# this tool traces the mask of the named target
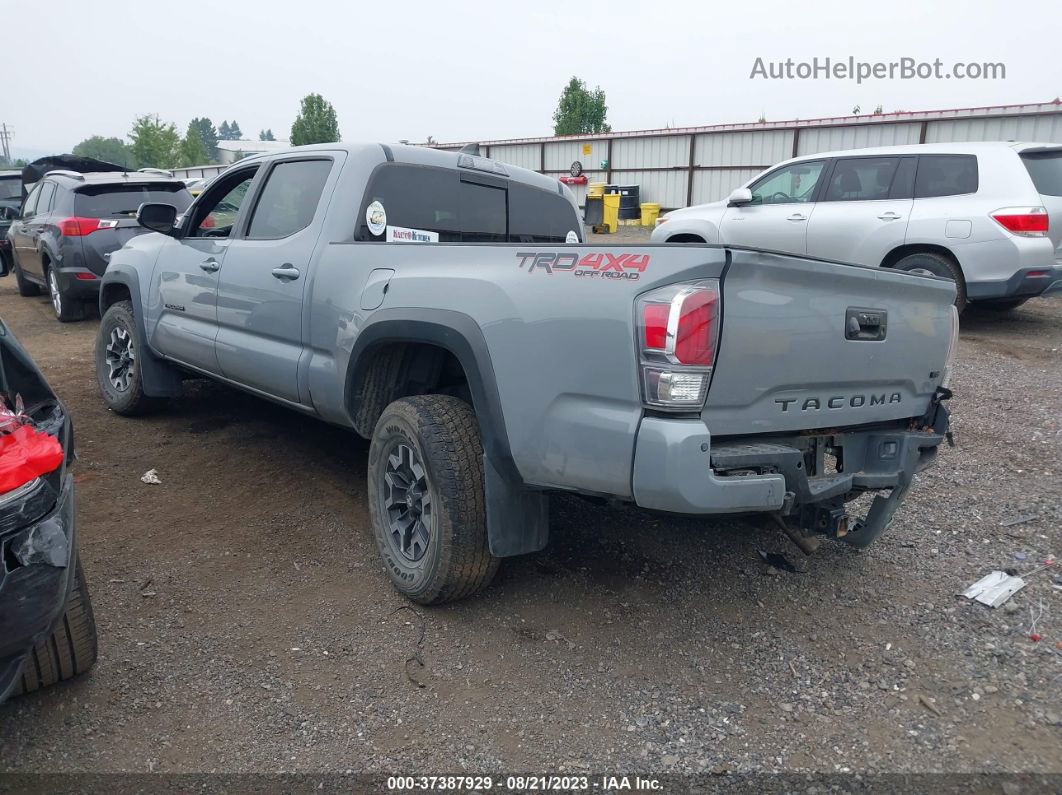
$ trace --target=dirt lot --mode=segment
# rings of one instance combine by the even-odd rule
[[[127,420],[107,413],[97,395],[91,361],[96,321],[59,325],[45,299],[19,299],[11,278],[0,281],[0,314],[35,357],[76,420],[81,548],[100,631],[100,661],[88,677],[0,706],[0,770],[19,771],[628,771],[1062,771],[1062,588],[1062,567],[1036,574],[1008,608],[992,611],[955,594],[997,566],[1027,570],[1062,548],[1062,301],[1036,300],[1008,316],[971,313],[964,318],[954,406],[957,448],[944,450],[938,467],[923,474],[889,535],[865,553],[830,543],[806,561],[777,531],[747,523],[680,520],[554,499],[552,544],[541,554],[510,560],[483,596],[450,607],[410,610],[389,586],[377,560],[364,497],[366,442],[346,433],[214,384],[191,382],[185,397],[149,419]],[[757,554],[760,549],[786,554],[804,573],[768,571]],[[163,484],[144,485],[139,476],[156,467]],[[423,630],[423,668],[411,662]],[[1041,642],[1028,638],[1034,617]]]

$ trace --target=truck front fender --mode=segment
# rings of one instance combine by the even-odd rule
[[[454,356],[464,370],[477,419],[483,448],[488,537],[492,554],[499,557],[528,553],[542,549],[548,540],[548,500],[544,492],[527,489],[513,461],[495,375],[484,335],[474,319],[462,313],[448,310],[416,308],[396,308],[376,311],[357,336],[349,361],[345,400],[353,426],[358,409],[357,400],[359,382],[367,373],[375,352],[383,345],[395,343],[420,343],[441,348]]]
[[[175,397],[182,394],[183,380],[181,373],[151,350],[146,333],[143,294],[141,290],[139,271],[132,265],[112,262],[108,266],[101,281],[99,297],[99,309],[101,318],[112,304],[128,299],[132,304],[135,323],[136,344],[144,394],[150,397]]]

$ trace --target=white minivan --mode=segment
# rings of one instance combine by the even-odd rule
[[[717,243],[756,247],[863,265],[887,267],[951,278],[957,282],[957,306],[961,311],[969,301],[997,309],[1012,309],[1034,296],[1062,292],[1062,146],[1054,144],[989,142],[911,145],[815,154],[785,161],[733,191],[728,200],[672,211],[661,219],[652,235],[653,242]]]

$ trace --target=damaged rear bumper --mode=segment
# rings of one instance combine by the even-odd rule
[[[944,390],[935,397],[927,415],[914,422],[896,426],[841,430],[825,430],[809,434],[714,441],[703,421],[652,417],[643,418],[636,445],[633,487],[636,503],[645,508],[687,514],[775,512],[805,531],[844,536],[851,543],[864,546],[884,530],[915,475],[931,463],[948,432],[948,411],[941,401],[951,395]],[[864,491],[889,490],[888,495],[876,497],[866,517],[849,525],[844,503]]]
[[[60,478],[57,472],[54,481],[48,478],[39,478],[34,489],[24,494],[15,495],[20,504],[0,505],[0,522],[8,526],[15,523],[3,521],[9,516],[33,515],[34,507],[46,499],[53,508],[38,519],[9,529],[0,525],[0,664],[0,703],[8,696],[15,685],[24,659],[34,646],[49,635],[62,614],[73,583],[76,553],[75,505],[73,479],[68,473]],[[58,498],[53,482],[59,486]]]

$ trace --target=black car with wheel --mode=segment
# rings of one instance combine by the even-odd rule
[[[0,277],[10,273],[12,266],[11,245],[7,237],[7,233],[13,220],[18,216],[22,202],[22,181],[21,170],[0,170]]]
[[[0,320],[0,568],[0,701],[65,680],[87,671],[97,659],[96,630],[89,596],[78,555],[74,487],[69,467],[74,457],[72,426],[64,408],[24,349]]]
[[[136,222],[136,213],[141,204],[163,202],[184,211],[193,201],[183,182],[157,170],[125,172],[80,172],[69,170],[47,171],[31,188],[7,234],[12,264],[20,295],[33,296],[47,291],[57,318],[63,322],[82,319],[88,309],[98,301],[100,280],[107,267],[110,255],[134,237],[147,231]]]

